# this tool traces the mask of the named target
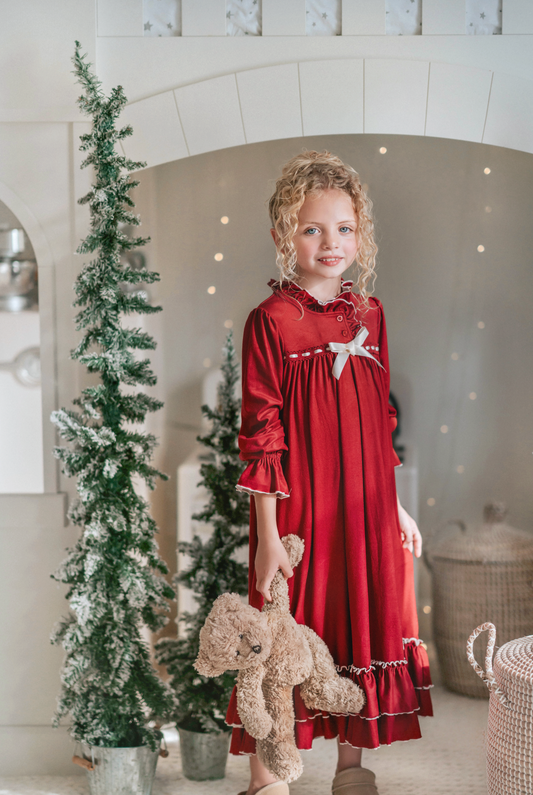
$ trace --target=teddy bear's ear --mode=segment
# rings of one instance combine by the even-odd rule
[[[243,603],[238,595],[233,593],[225,593],[218,597],[215,601],[209,617],[213,617],[219,614],[227,612],[236,612],[242,609]]]
[[[302,559],[304,550],[304,543],[302,539],[294,534],[289,534],[281,539],[288,555],[291,566],[292,567],[296,566]]]
[[[197,658],[194,664],[194,668],[202,675],[208,677],[215,677],[221,675],[226,669],[224,668],[220,669],[215,667],[205,650],[201,648]]]

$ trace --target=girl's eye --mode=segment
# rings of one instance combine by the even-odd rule
[[[342,232],[349,232],[351,231],[350,227],[344,226],[340,228],[341,233]]]
[[[307,235],[313,236],[315,232],[319,232],[317,228],[310,228],[306,230],[304,234],[309,234]]]

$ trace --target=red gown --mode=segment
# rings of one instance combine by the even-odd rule
[[[391,432],[396,425],[395,412],[388,402],[390,380],[385,320],[380,301],[369,298],[370,309],[361,308],[361,298],[351,292],[352,282],[345,281],[340,296],[322,303],[294,284],[269,283],[274,293],[250,314],[244,331],[242,428],[239,438],[241,458],[249,462],[236,487],[243,492],[277,493],[277,520],[280,537],[293,532],[305,540],[305,554],[289,582],[291,611],[297,622],[310,626],[326,642],[339,672],[357,682],[366,692],[366,705],[359,715],[337,715],[307,709],[295,687],[296,742],[299,748],[310,748],[314,737],[336,738],[353,746],[368,748],[421,737],[418,716],[432,714],[429,665],[425,648],[420,644],[414,592],[412,554],[402,547],[396,500],[394,466],[401,464],[392,447]],[[255,753],[255,740],[246,733],[239,719],[234,690],[225,721],[233,727],[231,753]],[[338,353],[328,350],[329,343],[350,343],[365,327],[369,333],[357,355],[343,354],[346,361],[338,380],[332,372]],[[249,603],[261,609],[262,598],[255,588],[256,516],[251,499]]]

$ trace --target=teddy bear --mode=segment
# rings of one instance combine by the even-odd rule
[[[303,771],[303,764],[295,742],[294,725],[293,687],[299,685],[302,698],[308,708],[339,714],[357,714],[365,704],[364,692],[350,679],[338,675],[331,655],[324,641],[310,628],[296,623],[290,612],[288,584],[279,570],[271,583],[272,602],[265,602],[262,611],[243,603],[237,594],[226,593],[216,599],[200,633],[200,645],[195,667],[200,674],[213,678],[229,670],[237,670],[237,708],[244,727],[256,741],[258,757],[272,774],[282,781],[295,781]],[[303,557],[304,543],[298,536],[292,534],[282,538],[291,566],[296,566]]]

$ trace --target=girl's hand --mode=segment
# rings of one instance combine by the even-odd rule
[[[414,553],[416,557],[420,557],[422,550],[422,538],[417,525],[413,518],[409,515],[401,505],[398,497],[397,501],[399,520],[402,536],[403,547]]]
[[[294,574],[289,561],[287,553],[276,531],[276,534],[260,535],[258,541],[258,545],[255,559],[256,585],[256,589],[268,602],[272,601],[270,590],[270,586],[276,573],[280,568],[286,580]]]

